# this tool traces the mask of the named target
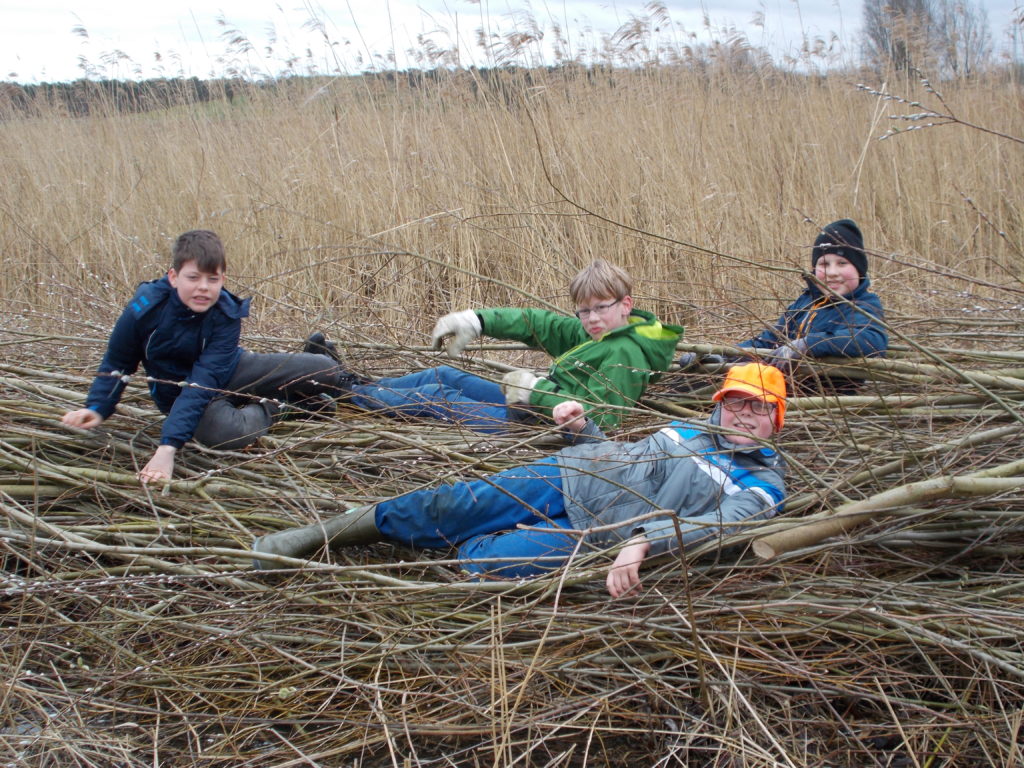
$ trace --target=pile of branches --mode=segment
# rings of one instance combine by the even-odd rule
[[[545,455],[559,444],[549,430],[486,438],[442,424],[392,420],[341,405],[330,418],[281,422],[253,449],[230,454],[189,446],[180,457],[177,479],[165,487],[141,487],[134,476],[156,446],[160,421],[140,386],[131,387],[117,415],[95,433],[72,432],[58,423],[63,411],[79,405],[90,381],[11,347],[0,370],[0,596],[2,607],[0,753],[6,764],[50,766],[529,765],[846,766],[1007,765],[1024,763],[1019,735],[1024,684],[1024,573],[1024,465],[1020,462],[1024,353],[905,347],[854,368],[822,364],[800,369],[810,379],[851,375],[864,379],[856,395],[807,394],[793,399],[780,447],[789,461],[791,500],[784,515],[693,551],[650,564],[639,595],[611,601],[602,585],[607,553],[592,554],[549,576],[529,581],[474,581],[458,570],[448,551],[419,552],[388,544],[349,548],[279,572],[252,569],[252,538],[437,482],[485,474]],[[697,416],[708,409],[699,373],[669,373],[630,419],[621,439],[638,438],[669,418]]]

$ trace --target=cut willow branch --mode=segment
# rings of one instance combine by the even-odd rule
[[[1024,488],[1024,476],[1006,476],[1024,470],[1024,462],[1019,461],[967,476],[944,476],[905,485],[878,493],[866,499],[844,504],[827,517],[811,520],[803,519],[799,525],[756,539],[752,546],[755,553],[763,559],[772,559],[782,554],[813,545],[825,539],[843,534],[864,523],[900,508],[948,498],[968,498],[994,495]]]

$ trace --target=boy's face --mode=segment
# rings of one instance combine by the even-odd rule
[[[608,332],[626,324],[633,306],[632,297],[628,295],[618,300],[612,297],[592,297],[580,303],[575,312],[587,333],[596,341]]]
[[[728,393],[722,398],[721,427],[746,433],[751,436],[731,434],[727,435],[728,440],[738,445],[752,445],[771,436],[774,430],[774,415],[776,406],[758,398],[737,393]]]
[[[186,261],[179,270],[169,269],[168,274],[169,283],[175,288],[180,301],[195,313],[204,313],[217,303],[224,281],[224,273],[220,271],[213,273],[200,271],[197,267],[195,261]]]
[[[852,293],[860,283],[860,276],[855,266],[843,257],[835,253],[826,253],[820,257],[815,265],[815,277],[822,283],[837,294],[844,295]]]

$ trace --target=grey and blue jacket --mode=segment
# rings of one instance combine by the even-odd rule
[[[574,528],[583,530],[622,523],[620,527],[589,533],[584,541],[602,548],[643,533],[651,544],[650,555],[660,554],[736,531],[738,522],[773,517],[784,499],[785,462],[774,450],[760,445],[737,446],[724,435],[710,433],[699,424],[675,422],[643,440],[631,443],[609,441],[580,443],[558,452],[566,510]],[[666,514],[639,521],[634,519],[662,509]],[[717,422],[717,410],[710,422]]]
[[[121,397],[129,376],[142,364],[151,380],[149,386],[150,393],[159,410],[167,416],[162,429],[161,444],[179,447],[191,438],[208,402],[227,387],[241,355],[239,344],[241,321],[249,313],[249,299],[241,299],[222,289],[217,303],[204,313],[196,313],[183,304],[166,277],[142,283],[114,326],[106,351],[88,395],[86,405],[106,419],[112,415]]]

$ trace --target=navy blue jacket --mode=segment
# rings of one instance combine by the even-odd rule
[[[887,334],[883,325],[884,315],[880,298],[869,290],[870,284],[869,278],[863,278],[853,293],[840,299],[822,293],[818,287],[809,281],[807,289],[790,305],[772,328],[768,328],[759,335],[737,345],[746,348],[774,349],[789,340],[804,338],[807,343],[807,354],[812,357],[854,357],[883,355],[888,345]]]
[[[161,444],[180,447],[191,437],[209,401],[226,387],[234,373],[241,354],[239,343],[242,318],[248,316],[250,299],[242,300],[225,290],[221,291],[218,302],[206,312],[196,313],[183,304],[166,277],[142,283],[113,328],[99,372],[90,389],[85,405],[106,419],[112,415],[130,375],[136,372],[141,361],[150,379],[150,393],[161,412],[167,415],[162,431]],[[181,387],[183,381],[195,386]]]

